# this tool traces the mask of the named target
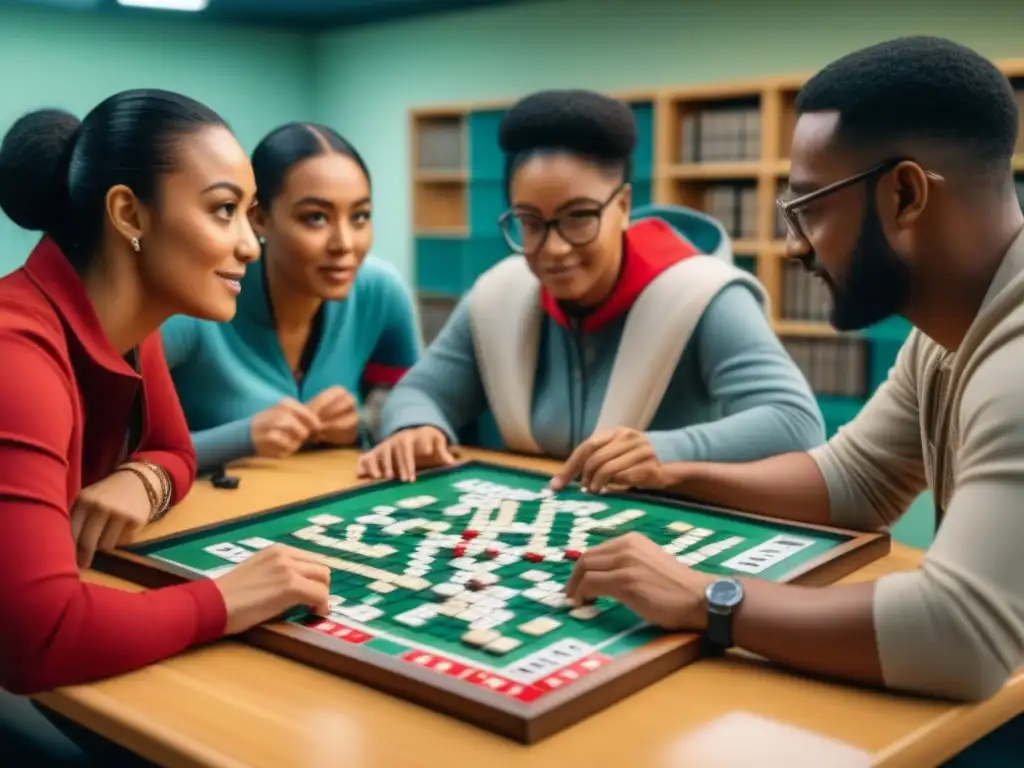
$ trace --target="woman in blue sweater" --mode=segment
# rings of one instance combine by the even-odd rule
[[[659,215],[631,217],[629,174],[637,134],[632,111],[621,102],[587,91],[537,93],[519,102],[505,115],[499,135],[506,158],[506,190],[511,206],[501,221],[509,245],[517,252],[484,274],[464,297],[429,350],[391,394],[381,413],[381,443],[359,461],[362,476],[413,479],[418,468],[455,461],[449,448],[461,431],[487,409],[494,415],[504,449],[567,459],[555,485],[575,477],[592,490],[625,479],[637,486],[664,461],[747,461],[812,447],[824,441],[823,421],[810,387],[769,326],[762,287],[753,277],[731,265],[727,236],[718,223],[696,212],[677,208],[671,222]]]
[[[164,351],[192,433],[200,469],[211,469],[247,455],[284,457],[309,444],[357,445],[372,428],[377,394],[393,386],[418,357],[418,339],[411,300],[393,267],[368,255],[372,240],[370,175],[360,155],[337,132],[320,125],[293,123],[277,128],[262,140],[251,157],[260,199],[250,218],[263,246],[262,258],[248,268],[242,281],[237,313],[231,323],[211,323],[178,316],[163,326]]]

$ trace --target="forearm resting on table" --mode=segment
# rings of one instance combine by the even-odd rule
[[[779,584],[751,579],[744,581],[745,598],[734,616],[733,634],[736,646],[770,660],[801,671],[873,685],[882,685],[883,679],[874,624],[873,603],[875,586],[873,582],[818,588]]]
[[[706,503],[784,519],[817,524],[829,524],[830,506],[828,488],[816,462],[808,453],[793,452],[754,462],[730,463],[676,462],[664,465],[670,483],[664,490],[669,494],[682,496]]]

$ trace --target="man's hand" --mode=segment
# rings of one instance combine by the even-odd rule
[[[665,474],[650,442],[642,432],[626,428],[619,428],[592,436],[578,446],[551,481],[551,489],[561,490],[578,476],[581,487],[590,492],[599,492],[610,487],[657,489],[662,489],[666,482]]]
[[[665,629],[703,631],[706,627],[705,589],[713,580],[712,576],[698,572],[682,564],[647,537],[637,533],[628,533],[588,550],[580,557],[566,586],[566,597],[577,606],[591,602],[600,597],[609,597],[621,603],[645,620]]]
[[[307,403],[307,407],[320,419],[321,427],[311,435],[311,439],[315,442],[341,446],[351,446],[357,441],[359,433],[359,412],[356,401],[352,394],[341,386],[332,386],[318,394]]]
[[[308,407],[291,398],[286,397],[275,405],[254,415],[251,428],[252,439],[257,455],[273,458],[284,458],[297,452],[307,440],[322,427],[320,418]]]
[[[73,538],[76,544],[78,566],[83,569],[90,567],[97,549],[110,550],[121,544],[128,543],[149,521],[153,509],[143,480],[130,471],[116,471],[104,479],[82,489],[71,510],[71,525]]]

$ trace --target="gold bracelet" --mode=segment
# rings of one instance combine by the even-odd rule
[[[160,479],[162,497],[157,509],[155,510],[151,521],[160,520],[166,515],[170,507],[173,489],[169,474],[164,468],[154,463],[144,459],[139,459],[134,462],[140,464],[150,470]]]
[[[151,505],[149,517],[151,521],[160,505],[160,499],[148,476],[141,470],[129,464],[125,464],[116,468],[116,471],[127,471],[133,474],[140,479],[144,486]]]

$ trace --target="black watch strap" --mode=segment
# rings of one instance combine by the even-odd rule
[[[733,620],[733,614],[732,610],[723,611],[708,609],[706,637],[709,645],[723,651],[733,646],[733,640],[732,626]]]

